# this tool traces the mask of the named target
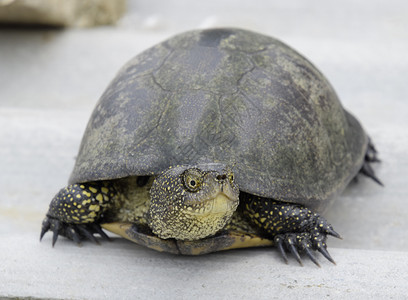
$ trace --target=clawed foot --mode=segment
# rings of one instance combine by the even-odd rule
[[[380,162],[377,155],[377,151],[371,141],[369,141],[369,142],[364,162],[360,170],[360,173],[370,178],[380,185],[383,186],[383,184],[376,176],[374,171],[371,166],[372,163]]]
[[[319,216],[316,220],[315,224],[309,231],[298,233],[288,233],[276,235],[274,241],[286,263],[288,263],[287,250],[296,258],[300,265],[303,265],[301,259],[299,252],[304,253],[310,258],[313,263],[320,267],[320,266],[313,252],[314,251],[318,251],[327,259],[334,264],[336,264],[335,262],[327,250],[326,240],[328,235],[330,235],[341,239],[341,237],[325,219]]]
[[[80,245],[82,240],[87,239],[99,245],[99,243],[94,234],[98,234],[107,241],[111,239],[104,233],[99,224],[94,223],[84,224],[75,224],[65,223],[57,219],[53,218],[47,216],[43,221],[42,226],[40,237],[40,242],[46,232],[53,231],[52,246],[54,246],[57,240],[59,235],[64,236],[72,240],[77,244]]]

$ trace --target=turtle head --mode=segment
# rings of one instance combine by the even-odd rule
[[[239,190],[237,186],[234,182],[234,177],[233,173],[229,167],[223,164],[214,164],[216,163],[191,166],[178,166],[169,168],[159,175],[154,181],[150,191],[150,196],[151,200],[148,215],[148,222],[151,229],[157,236],[164,239],[173,238],[180,240],[198,240],[214,234],[224,227],[230,220],[239,203]]]

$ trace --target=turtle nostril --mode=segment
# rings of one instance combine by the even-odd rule
[[[228,177],[224,174],[220,175],[216,175],[218,176],[216,177],[218,181],[224,180]]]

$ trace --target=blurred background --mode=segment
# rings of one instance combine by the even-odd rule
[[[245,1],[241,0],[196,1],[178,0],[82,0],[0,0],[0,239],[0,255],[4,263],[0,267],[0,296],[10,296],[65,298],[66,287],[70,287],[70,298],[91,298],[96,295],[87,290],[77,291],[71,276],[62,286],[51,275],[57,271],[66,274],[77,274],[67,264],[56,270],[58,258],[68,254],[72,262],[83,263],[80,256],[95,251],[101,255],[122,249],[153,259],[157,254],[126,242],[100,247],[88,245],[79,250],[62,240],[56,249],[51,249],[49,234],[40,245],[38,238],[42,219],[54,194],[65,185],[72,169],[82,135],[94,105],[110,81],[125,62],[147,48],[185,30],[215,27],[241,27],[273,36],[285,42],[307,57],[325,74],[336,90],[344,106],[356,115],[370,134],[379,151],[383,162],[375,167],[378,176],[385,184],[385,189],[364,178],[352,183],[326,216],[345,240],[329,240],[329,246],[335,249],[353,249],[361,262],[362,272],[370,283],[375,269],[371,269],[369,261],[378,255],[388,257],[383,251],[402,253],[398,264],[408,272],[407,194],[408,150],[407,86],[408,62],[408,2],[400,0],[334,1],[330,0],[290,1],[264,0]],[[259,256],[272,251],[263,249],[255,252],[235,251],[235,255],[247,261],[255,269],[233,271],[230,276],[248,274],[258,278],[259,273],[253,253]],[[109,269],[117,267],[113,263],[123,263],[122,268],[138,271],[137,262],[116,262],[113,257]],[[252,286],[265,285],[279,274],[275,273],[253,282]],[[304,267],[297,276],[307,278],[305,282],[313,281]],[[334,295],[328,290],[311,290],[311,294]],[[214,293],[209,296],[226,296],[216,288],[218,282],[213,282]],[[46,265],[39,263],[43,255],[52,257]],[[340,257],[344,265],[350,252],[341,253]],[[47,289],[50,282],[60,287],[59,291]],[[265,257],[281,263],[276,253]],[[178,296],[183,296],[183,283],[170,283],[181,287]],[[34,279],[39,274],[50,274],[46,279]],[[395,296],[401,295],[402,288],[392,290]],[[179,265],[192,261],[179,260]],[[206,258],[218,259],[218,254]],[[280,274],[286,274],[284,269],[280,268]],[[144,295],[151,295],[146,288]],[[248,295],[243,289],[241,295]]]

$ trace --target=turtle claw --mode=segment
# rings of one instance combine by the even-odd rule
[[[112,241],[110,237],[103,231],[100,225],[95,223],[90,223],[89,226],[93,231],[94,233],[98,233],[103,239],[108,241]]]
[[[304,250],[306,254],[314,264],[320,268],[321,267],[316,258],[313,254],[312,251],[309,246],[305,246],[304,249]]]
[[[61,223],[57,222],[55,228],[56,229],[53,229],[52,245],[53,248],[58,238],[59,233],[58,233],[60,228],[59,224]]]
[[[290,252],[295,258],[300,265],[303,266],[303,264],[301,260],[300,256],[295,243],[296,243],[296,237],[294,237],[290,235],[285,239],[286,245]]]
[[[284,237],[281,235],[277,235],[274,239],[274,241],[281,255],[284,260],[285,263],[288,264],[288,258],[285,250],[283,246]]]
[[[94,223],[90,224],[71,224],[63,222],[55,218],[49,217],[47,216],[43,221],[40,236],[40,242],[47,231],[51,231],[53,233],[52,240],[52,246],[54,247],[60,235],[68,238],[72,240],[79,246],[81,246],[81,241],[85,239],[89,240],[95,244],[99,244],[99,242],[93,234],[99,234],[102,238],[106,240],[110,240],[108,236],[103,232],[99,224]]]
[[[359,172],[375,181],[378,185],[384,186],[384,184],[379,180],[371,166],[371,163],[381,162],[380,161],[377,156],[377,151],[372,143],[370,139],[369,140],[368,147],[365,156],[364,160],[365,160]]]
[[[376,176],[374,171],[370,165],[370,161],[365,161],[363,164],[363,165],[360,170],[360,173],[370,178],[376,182],[378,184],[382,186],[384,186],[384,185]]]
[[[78,225],[80,226],[76,226],[75,225],[76,229],[73,229],[73,233],[76,232],[80,232],[81,235],[95,244],[100,244],[95,237],[92,232],[85,227],[86,226]],[[78,245],[78,243],[74,238],[74,240]],[[75,237],[76,235],[74,234],[73,236]],[[79,242],[80,244],[80,241]]]
[[[42,224],[42,227],[40,235],[40,241],[41,241],[46,232],[50,229],[50,223],[48,218],[45,218]]]
[[[327,250],[327,248],[323,246],[322,247],[318,247],[317,250],[328,260],[335,265],[336,265],[336,263],[331,256]]]
[[[303,266],[303,264],[300,255],[298,251],[298,247],[300,250],[301,248],[298,243],[296,234],[290,233],[286,234],[280,234],[276,236],[275,235],[274,241],[285,263],[288,264],[288,258],[286,253],[287,249],[295,258],[300,265]]]
[[[316,214],[316,226],[315,226],[313,231],[319,233],[317,232],[323,231],[324,234],[329,235],[330,235],[339,239],[343,239],[340,234],[335,231],[332,225],[328,223],[326,219]]]
[[[279,234],[275,236],[274,241],[285,262],[288,263],[286,251],[289,251],[301,265],[303,265],[299,253],[305,253],[316,266],[321,267],[313,251],[318,251],[328,260],[335,265],[335,262],[327,250],[326,240],[328,235],[330,235],[338,238],[342,238],[325,219],[319,215],[315,214],[312,227],[300,233],[291,233]]]
[[[334,230],[333,228],[330,228],[326,230],[326,234],[327,234],[342,240],[343,238],[342,236],[335,231]]]
[[[313,250],[317,250],[327,259],[334,264],[336,264],[335,262],[328,252],[326,248],[326,244],[318,239],[314,239],[310,233],[302,233],[298,234],[292,233],[283,234],[277,235],[274,239],[276,245],[286,264],[288,264],[288,259],[286,251],[289,251],[295,258],[300,265],[303,266],[300,254],[298,253],[305,253],[309,258],[316,266],[321,267],[316,257],[313,253]],[[326,240],[325,236],[323,239]]]

